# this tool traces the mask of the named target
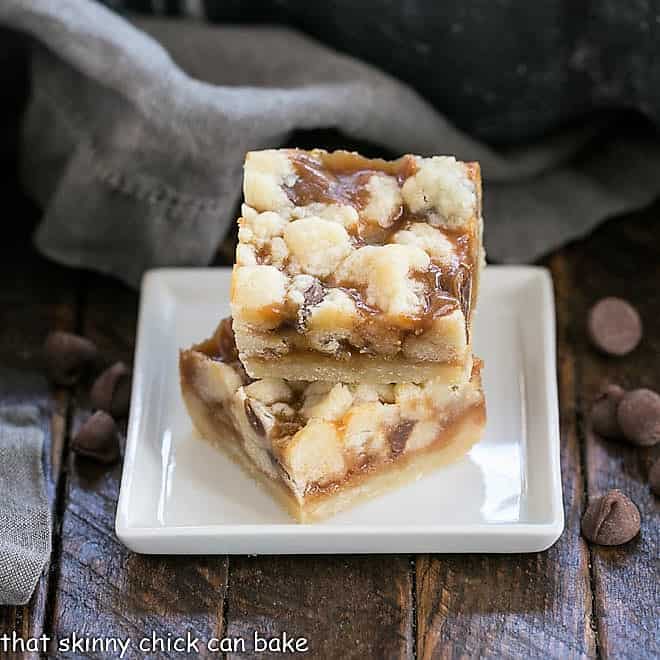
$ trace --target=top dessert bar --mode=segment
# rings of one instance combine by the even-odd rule
[[[483,258],[480,171],[477,163],[462,163],[451,157],[424,158],[408,154],[394,161],[370,159],[344,151],[282,149],[251,152],[245,157],[244,196],[231,295],[234,330],[241,360],[251,377],[280,377],[292,380],[324,380],[348,382],[419,382],[440,376],[448,381],[466,381],[471,373],[471,326]]]

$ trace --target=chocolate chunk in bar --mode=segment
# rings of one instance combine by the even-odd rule
[[[392,456],[398,456],[404,451],[408,438],[409,438],[416,423],[416,420],[403,419],[396,426],[392,428],[388,436],[388,438],[391,448]]]
[[[218,356],[225,362],[234,362],[238,360],[238,351],[236,346],[234,333],[232,327],[232,319],[230,317],[222,320],[218,327],[216,334],[218,349]]]

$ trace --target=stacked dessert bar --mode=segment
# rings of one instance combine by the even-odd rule
[[[213,337],[180,353],[181,388],[192,420],[203,437],[221,447],[269,489],[300,523],[325,518],[359,501],[406,483],[462,454],[480,438],[485,422],[485,404],[480,377],[481,362],[471,352],[472,325],[483,261],[480,174],[478,165],[444,157],[425,158],[408,155],[394,161],[365,158],[353,152],[287,149],[249,152],[245,160],[244,197],[231,291],[232,319],[222,320]]]

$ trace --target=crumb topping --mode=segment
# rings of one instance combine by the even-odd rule
[[[471,310],[470,283],[478,266],[479,196],[473,167],[450,157],[423,158],[409,155],[395,161],[371,160],[350,152],[303,151],[292,149],[251,152],[246,156],[244,184],[245,202],[239,222],[239,241],[232,290],[232,313],[238,322],[264,331],[288,327],[307,337],[310,349],[337,354],[348,351],[391,353],[403,351],[408,338],[435,331],[437,318],[460,311],[466,328]]]

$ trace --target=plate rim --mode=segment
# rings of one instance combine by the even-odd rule
[[[448,540],[469,537],[476,539],[484,537],[522,537],[528,541],[537,540],[525,549],[443,550],[411,550],[407,552],[471,552],[510,553],[542,551],[554,545],[564,531],[565,521],[561,472],[561,440],[559,420],[556,349],[556,313],[552,276],[546,267],[534,265],[486,265],[486,271],[506,273],[521,280],[521,285],[537,280],[542,297],[539,307],[543,315],[542,323],[543,377],[545,394],[542,398],[548,415],[546,452],[552,496],[550,519],[542,522],[420,524],[405,526],[351,524],[333,525],[322,523],[303,525],[294,522],[273,524],[265,523],[190,525],[162,525],[158,526],[130,525],[128,512],[136,471],[136,457],[143,414],[144,370],[136,369],[133,384],[124,458],[115,518],[115,532],[120,541],[130,549],[145,554],[168,552],[172,554],[245,554],[244,550],[234,552],[230,549],[214,550],[163,550],[164,546],[185,538],[192,540],[243,540],[276,537],[285,540],[293,535],[302,540],[317,537],[333,537],[344,540],[358,536],[362,539],[396,537]],[[193,276],[210,276],[221,271],[232,271],[231,266],[210,268],[169,267],[150,269],[142,276],[133,366],[143,363],[148,346],[145,317],[157,288],[166,287],[179,278]],[[258,554],[325,554],[339,552],[331,548],[327,550],[289,550]],[[388,554],[402,550],[345,550],[365,554]]]

